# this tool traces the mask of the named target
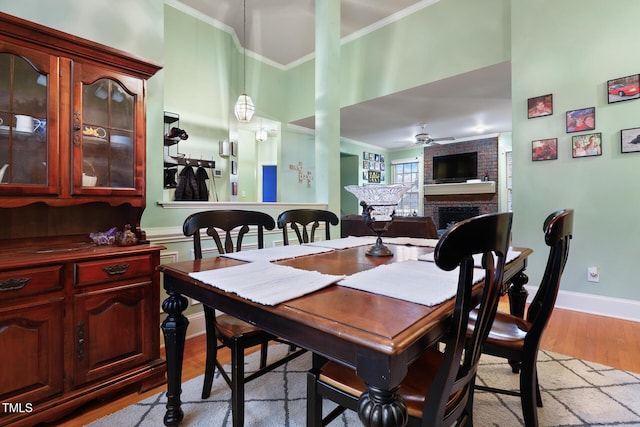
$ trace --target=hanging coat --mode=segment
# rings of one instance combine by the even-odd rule
[[[195,174],[193,170],[192,166],[185,166],[179,175],[180,177],[175,193],[175,201],[186,201],[199,200],[198,186]]]
[[[210,179],[204,167],[200,166],[197,170],[195,176],[198,190],[198,194],[199,198],[196,200],[204,201],[208,201],[209,193],[206,180]]]

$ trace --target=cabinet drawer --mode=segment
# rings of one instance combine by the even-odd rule
[[[97,261],[85,262],[76,263],[76,286],[83,286],[97,284],[106,282],[126,280],[132,278],[151,275],[153,268],[151,255],[135,256],[105,259]]]
[[[61,265],[16,270],[0,272],[0,295],[1,299],[20,297],[32,295],[62,289],[62,272],[63,270]]]

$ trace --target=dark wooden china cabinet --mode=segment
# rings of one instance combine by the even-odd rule
[[[81,405],[128,387],[147,389],[165,381],[165,363],[160,357],[159,304],[159,263],[161,246],[149,244],[139,224],[145,207],[146,136],[145,101],[146,81],[160,69],[158,65],[109,47],[0,13],[0,351],[3,355],[0,373],[0,425],[29,425],[56,420]],[[133,246],[95,245],[88,235],[115,227],[122,231],[128,223],[139,241]]]

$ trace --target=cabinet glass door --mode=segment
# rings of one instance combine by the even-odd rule
[[[27,186],[44,187],[49,185],[49,152],[47,120],[48,116],[48,75],[37,71],[32,64],[22,57],[14,54],[0,52],[0,184],[10,184],[6,187]],[[42,65],[48,65],[48,60],[41,60]]]
[[[135,116],[136,96],[131,94],[117,82],[106,78],[102,78],[92,83],[83,85],[82,144],[82,187],[96,187],[135,188]]]

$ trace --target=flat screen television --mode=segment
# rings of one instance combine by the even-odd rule
[[[469,179],[478,179],[477,162],[477,152],[469,152],[463,153],[439,156],[433,156],[433,180],[437,183],[449,183],[464,182]]]

